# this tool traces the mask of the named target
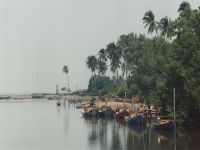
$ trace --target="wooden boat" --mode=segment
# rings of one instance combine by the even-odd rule
[[[44,95],[42,94],[32,94],[32,98],[34,99],[39,98],[44,98]]]
[[[125,117],[128,116],[129,116],[129,111],[126,109],[119,109],[117,110],[116,110],[115,114],[115,118],[119,120],[125,120]]]
[[[11,96],[0,96],[0,99],[10,99]]]
[[[174,120],[163,119],[159,119],[156,123],[153,123],[155,128],[155,129],[162,130],[174,130],[175,128],[175,124]]]
[[[126,116],[125,118],[125,122],[131,124],[135,124],[140,125],[144,123],[144,119],[142,115],[138,114],[137,114],[134,112],[130,112],[129,116]]]
[[[83,116],[90,117],[94,117],[98,115],[98,112],[96,108],[90,107],[85,107],[83,111],[79,111],[81,112]]]
[[[104,107],[100,110],[98,112],[100,117],[113,117],[114,113],[114,112],[110,106],[106,107]]]
[[[57,101],[57,106],[61,106],[61,102],[59,101]]]

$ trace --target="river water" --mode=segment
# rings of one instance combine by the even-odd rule
[[[131,127],[118,122],[112,119],[104,119],[88,118],[86,119],[81,116],[80,110],[76,109],[74,104],[70,104],[67,102],[60,107],[56,105],[56,101],[40,100],[28,100],[24,101],[0,101],[0,150],[161,150],[173,150],[177,149],[184,150],[200,150],[200,130],[178,130],[176,135],[172,132],[159,132],[154,130],[151,122],[142,128],[135,126]]]

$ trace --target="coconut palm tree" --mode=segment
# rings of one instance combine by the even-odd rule
[[[123,76],[127,77],[128,72],[128,68],[129,64],[128,65],[129,53],[129,44],[128,46],[129,35],[121,35],[118,40],[117,44],[117,48],[121,50],[122,54],[123,62],[121,67],[122,69],[122,76],[125,77]]]
[[[88,56],[86,62],[87,66],[91,71],[93,76],[94,74],[95,76],[95,72],[97,68],[97,60],[96,56]]]
[[[69,75],[68,77],[69,72],[69,68],[66,64],[66,66],[63,66],[63,71],[66,75],[67,74],[68,87],[67,91],[70,92],[69,81]]]
[[[106,49],[107,55],[110,60],[111,71],[113,72],[113,76],[117,75],[118,78],[118,68],[120,67],[121,61],[120,61],[122,54],[121,50],[116,47],[115,43],[111,43],[109,44],[108,44]]]
[[[87,67],[91,70],[92,74],[93,84],[92,84],[94,88],[95,83],[94,79],[96,70],[97,68],[98,63],[97,60],[96,56],[95,56],[91,55],[93,56],[88,56],[86,62]]]
[[[190,4],[187,2],[183,1],[180,5],[178,11],[179,12],[186,10],[184,9],[186,8],[188,8],[186,7],[190,8]]]
[[[145,23],[145,28],[148,27],[148,33],[153,33],[155,30],[157,33],[157,24],[159,24],[155,21],[154,17],[155,19],[154,13],[151,11],[147,11],[144,16],[143,19],[143,23]]]
[[[97,55],[98,55],[98,60],[106,62],[107,60],[107,54],[105,49],[101,49],[101,51],[100,49]]]
[[[159,23],[158,28],[161,32],[161,36],[164,37],[168,38],[166,39],[171,39],[172,35],[174,34],[172,26],[172,22],[166,15],[165,17],[161,19]]]
[[[106,62],[99,60],[98,59],[98,63],[97,68],[100,75],[104,76],[108,68],[107,69],[107,65]]]

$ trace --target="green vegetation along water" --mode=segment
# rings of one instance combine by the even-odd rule
[[[134,149],[149,150],[154,150],[165,149],[169,150],[180,149],[200,149],[200,145],[199,141],[200,137],[200,130],[178,130],[175,137],[173,132],[158,132],[154,130],[152,124],[147,124],[147,126],[143,128],[135,127],[134,126],[130,127],[111,119],[101,119],[91,118],[86,119],[81,116],[80,110],[76,109],[74,104],[68,104],[68,102],[64,105],[57,107],[56,101],[38,100],[28,100],[24,101],[0,101],[0,149],[5,150],[81,150],[130,150]]]
[[[200,124],[200,53],[200,7],[196,6],[192,9],[190,3],[183,1],[177,9],[177,17],[172,19],[168,16],[158,19],[159,15],[154,13],[150,10],[146,10],[146,12],[141,20],[144,24],[144,28],[148,31],[149,35],[143,34],[138,34],[132,33],[120,35],[117,39],[112,39],[109,41],[116,41],[107,44],[97,53],[87,57],[86,62],[87,67],[91,70],[92,76],[89,81],[88,90],[89,94],[102,96],[105,95],[123,96],[124,91],[126,91],[128,97],[139,96],[140,101],[157,105],[161,108],[159,112],[163,116],[173,116],[173,89],[176,88],[176,112],[177,120],[183,121],[190,126],[194,126],[194,124]],[[112,73],[112,78],[106,74],[107,70]]]

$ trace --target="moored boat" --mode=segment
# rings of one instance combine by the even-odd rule
[[[42,94],[32,94],[32,98],[35,99],[39,98],[43,98],[46,97]]]
[[[98,112],[96,108],[90,107],[85,107],[84,110],[80,111],[82,114],[82,115],[88,117],[86,116],[90,117],[94,117],[98,115]]]
[[[162,130],[174,130],[175,128],[175,124],[174,120],[164,119],[159,119],[157,122],[153,123],[155,128],[155,129]]]
[[[57,106],[61,106],[61,102],[58,102],[57,100]]]
[[[140,125],[144,123],[144,119],[142,115],[140,114],[138,114],[134,112],[130,112],[130,115],[125,117],[125,122],[129,123],[130,124],[135,124]]]
[[[125,117],[128,116],[129,116],[129,111],[126,109],[119,109],[117,110],[116,110],[115,114],[115,118],[119,120],[125,120]]]
[[[109,106],[108,107],[104,107],[98,111],[100,117],[113,117],[114,113],[113,109]]]
[[[10,99],[11,96],[0,96],[0,99]]]

